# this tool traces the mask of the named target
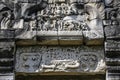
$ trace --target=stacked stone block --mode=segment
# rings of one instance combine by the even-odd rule
[[[106,59],[107,69],[106,76],[106,80],[120,80],[120,20],[119,22],[120,18],[120,12],[119,14],[120,10],[120,3],[119,5],[120,1],[118,0],[105,0],[106,10],[105,8],[106,12],[106,16],[105,20],[106,22],[104,32],[105,30],[105,37],[106,35],[105,44],[105,53]]]

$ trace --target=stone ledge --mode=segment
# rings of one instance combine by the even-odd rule
[[[37,75],[65,75],[63,76],[68,75],[103,75],[107,73],[105,72],[44,72],[40,73],[42,72],[38,73],[33,73],[35,72],[31,73],[29,73],[23,72],[25,73],[21,72],[17,72],[16,75],[16,76],[21,75],[32,75],[30,76]]]
[[[0,40],[3,39],[14,39],[15,37],[15,31],[14,30],[10,30],[6,29],[8,30],[0,30]]]
[[[102,30],[95,30],[97,31],[93,30],[91,31],[83,31],[84,36],[85,40],[85,44],[88,45],[103,45],[104,43],[104,35]]]
[[[107,40],[105,43],[105,51],[120,51],[120,41],[111,40]]]

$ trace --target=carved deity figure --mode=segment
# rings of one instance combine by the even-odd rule
[[[44,23],[43,28],[43,30],[50,30],[51,26],[51,24],[50,20],[48,20]]]

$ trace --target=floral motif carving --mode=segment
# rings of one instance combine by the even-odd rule
[[[39,47],[35,46],[37,47],[31,48],[33,47],[26,48],[26,51],[24,47],[23,51],[22,48],[19,48],[17,51],[17,53],[16,60],[17,58],[16,67],[17,72],[76,72],[74,71],[79,72],[94,72],[98,66],[97,66],[99,61],[104,57],[103,53],[100,53],[104,51],[99,47],[98,50],[100,51],[94,51],[92,48],[90,52],[87,52],[86,49],[90,50],[89,46],[88,48],[72,47],[44,47],[46,46],[42,47]],[[101,65],[100,63],[99,66]],[[35,50],[33,49],[35,48]]]

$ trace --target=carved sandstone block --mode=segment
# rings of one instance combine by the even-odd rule
[[[88,45],[103,45],[104,39],[104,35],[102,30],[95,30],[97,31],[91,30],[93,31],[83,31],[84,36],[85,40],[85,44]]]
[[[12,75],[7,75],[5,76],[0,76],[0,79],[3,80],[14,80],[14,76]]]
[[[16,36],[16,39],[33,39],[36,35],[36,31],[26,31],[21,34]]]
[[[0,30],[0,39],[15,39],[15,31],[13,30]]]
[[[57,31],[37,31],[37,44],[42,45],[58,45],[58,35]]]
[[[79,45],[83,44],[83,36],[82,31],[58,31],[59,43],[61,45]]]
[[[119,25],[114,25],[112,26],[106,26],[105,29],[105,35],[108,39],[112,39],[110,38],[115,39],[120,38],[120,34],[119,29],[120,31]]]
[[[72,47],[62,47],[45,46],[41,46],[25,47],[21,46],[23,47],[18,47],[17,51],[16,60],[16,69],[17,73],[22,72],[28,73],[30,72],[34,73],[45,72],[77,72],[104,72],[106,66],[104,60],[104,54],[103,48],[99,47],[99,46],[95,48],[94,46],[92,47],[87,47],[83,46],[79,47],[80,46]]]
[[[119,41],[111,40],[107,40],[105,43],[105,51],[120,51],[120,42]]]
[[[1,41],[0,44],[0,51],[1,57],[3,53],[3,57],[4,55],[5,54],[13,54],[13,53],[15,50],[15,43],[12,41],[6,42],[8,41]],[[8,55],[8,57],[9,57],[9,56]]]

